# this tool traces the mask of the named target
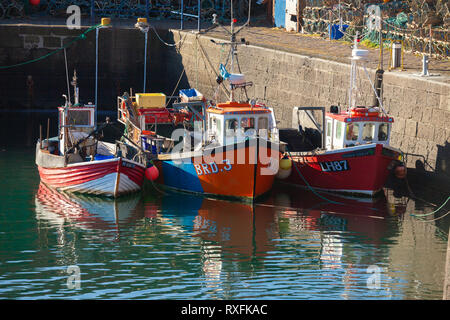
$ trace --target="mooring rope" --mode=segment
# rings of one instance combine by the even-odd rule
[[[17,67],[37,62],[46,58],[53,55],[61,50],[68,48],[70,46],[77,41],[81,39],[83,40],[86,39],[86,34],[96,29],[102,25],[100,24],[91,27],[71,41],[67,44],[45,55],[38,58],[27,61],[12,65],[6,66],[0,66],[0,70],[8,69],[10,68]]]

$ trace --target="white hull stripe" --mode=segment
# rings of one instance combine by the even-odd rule
[[[98,179],[93,180],[76,185],[66,186],[57,189],[61,191],[85,193],[99,195],[103,195],[114,196],[115,192],[117,173],[110,173]],[[117,195],[139,191],[141,187],[131,180],[128,176],[121,172],[117,193]]]

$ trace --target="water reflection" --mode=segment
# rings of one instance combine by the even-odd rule
[[[105,278],[118,279],[115,290],[122,293],[108,297],[158,297],[217,299],[274,298],[326,298],[339,299],[378,298],[405,298],[405,291],[417,293],[410,278],[419,268],[407,267],[410,258],[403,253],[412,245],[403,239],[405,203],[392,201],[389,196],[378,198],[373,201],[339,197],[327,194],[323,195],[327,200],[307,191],[279,186],[261,202],[255,205],[211,199],[179,193],[161,192],[152,189],[140,194],[115,200],[58,193],[41,184],[35,198],[36,216],[42,237],[48,235],[44,230],[55,229],[58,236],[56,245],[60,248],[61,265],[82,263],[93,281],[90,290],[99,290],[95,283]],[[367,282],[370,275],[367,270],[373,265],[381,272],[379,289],[369,291]],[[137,292],[133,291],[134,285],[148,289]],[[427,280],[427,286],[434,286],[437,280]],[[100,257],[93,254],[85,254],[86,251],[103,253]],[[75,229],[81,236],[68,237]],[[428,279],[425,273],[412,278]],[[101,262],[101,267],[87,267]],[[435,256],[440,254],[440,242]],[[124,287],[123,282],[132,283]],[[133,279],[141,279],[136,284]]]
[[[143,212],[139,206],[142,206],[140,193],[116,199],[101,197],[89,196],[78,194],[70,194],[57,191],[48,187],[41,182],[35,197],[35,205],[36,217],[38,221],[46,221],[50,225],[57,228],[63,228],[68,225],[85,230],[115,230],[114,239],[120,234],[120,226],[125,225],[141,217]],[[105,233],[106,236],[111,234]]]

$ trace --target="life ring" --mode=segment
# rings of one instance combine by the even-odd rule
[[[373,111],[369,112],[369,109],[365,107],[356,107],[351,110],[351,115],[354,116],[378,116],[379,114],[379,112],[375,111],[375,112]]]
[[[122,103],[121,107],[123,111],[124,112],[126,117],[129,118],[129,114],[128,110],[126,106],[126,102],[125,99]]]

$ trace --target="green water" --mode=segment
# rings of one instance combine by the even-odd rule
[[[431,212],[433,208],[406,198],[395,199],[387,189],[384,196],[373,203],[326,196],[345,205],[333,205],[304,190],[279,186],[261,203],[252,208],[244,204],[206,199],[180,194],[161,193],[146,184],[145,192],[117,200],[58,194],[41,185],[34,162],[34,147],[17,138],[21,143],[0,144],[0,299],[27,299],[67,298],[74,299],[383,299],[442,299],[448,220],[422,222],[409,214]],[[71,281],[70,265],[80,270],[79,282]]]

